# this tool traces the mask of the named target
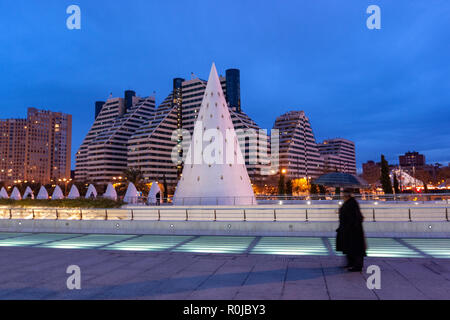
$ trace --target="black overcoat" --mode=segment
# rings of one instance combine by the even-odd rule
[[[366,256],[366,247],[367,249],[365,238],[362,222],[363,222],[363,217],[358,202],[353,197],[345,201],[339,211],[339,227],[337,230],[336,247],[336,251],[342,252],[345,254],[357,256]]]

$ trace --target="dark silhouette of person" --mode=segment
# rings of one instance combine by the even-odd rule
[[[339,210],[339,227],[337,230],[336,247],[336,251],[342,252],[347,256],[348,270],[352,272],[358,272],[362,271],[367,248],[365,238],[363,227],[363,217],[357,200],[353,197],[351,189],[344,189],[344,199],[345,201]]]
[[[156,195],[156,205],[159,206],[160,204],[160,199],[161,195],[159,191]]]

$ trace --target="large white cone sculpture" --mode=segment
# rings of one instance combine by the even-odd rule
[[[78,188],[74,185],[72,185],[71,189],[68,196],[68,199],[76,199],[80,198],[80,194]]]
[[[23,194],[23,199],[29,199],[27,198],[34,199],[34,194],[31,188],[28,186],[25,191],[24,196]]]
[[[52,200],[60,200],[64,199],[64,195],[60,187],[58,186],[56,186],[52,195]]]
[[[160,194],[160,198],[159,198],[161,201],[161,196],[162,194],[159,186],[157,182],[152,182],[151,188],[148,195],[148,198],[147,202],[149,205],[153,205],[157,203],[157,198],[156,196],[159,192]]]
[[[117,193],[114,187],[110,182],[107,187],[105,194],[104,192],[103,198],[111,199],[112,200],[116,201],[117,199]]]
[[[179,182],[174,197],[174,205],[244,205],[257,204],[236,134],[218,75],[214,64],[213,64],[203,100],[198,116],[190,146],[185,162],[182,177]]]
[[[41,200],[48,200],[48,198],[49,196],[47,191],[44,186],[41,186],[41,187],[37,196],[36,199]]]
[[[0,199],[8,199],[9,197],[7,192],[5,188],[3,186],[0,191]]]
[[[17,187],[14,187],[14,188],[11,195],[11,199],[14,200],[21,200],[22,198],[20,192]]]
[[[138,201],[138,192],[134,184],[130,182],[123,200],[125,203],[132,204],[136,204]]]
[[[85,197],[86,199],[95,198],[97,197],[97,192],[95,188],[91,183],[89,186]]]

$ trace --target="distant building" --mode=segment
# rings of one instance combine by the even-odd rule
[[[113,180],[113,178],[122,176],[127,167],[128,161],[127,157],[128,147],[128,141],[131,136],[142,124],[147,122],[154,117],[155,105],[155,98],[151,97],[141,98],[136,96],[135,92],[130,90],[125,92],[124,97],[110,98],[104,103],[100,102],[95,102],[95,121],[84,140],[76,155],[76,160],[75,179],[78,181],[87,181],[97,183],[107,183]]]
[[[0,181],[8,184],[12,184],[19,181],[35,182],[45,184],[58,181],[60,179],[70,179],[71,153],[72,116],[64,113],[40,110],[33,108],[28,109],[27,119],[12,119],[0,120]]]
[[[401,167],[414,167],[419,168],[425,166],[426,162],[425,160],[425,156],[416,152],[408,152],[403,155],[399,156],[399,162]]]
[[[323,160],[320,155],[309,119],[306,116],[304,111],[291,111],[278,117],[275,122],[274,129],[279,129],[280,139],[279,145],[280,161],[280,168],[286,170],[286,173],[289,178],[314,178],[320,176],[323,172]]]
[[[363,178],[370,184],[375,184],[379,182],[381,175],[381,165],[380,163],[376,163],[373,161],[368,161],[362,165],[363,169]]]
[[[326,140],[322,143],[317,145],[319,150],[320,154],[324,160],[324,169],[327,171],[332,171],[343,172],[352,174],[356,175],[356,164],[355,145],[352,141],[340,138]]]

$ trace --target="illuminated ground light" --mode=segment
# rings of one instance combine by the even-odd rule
[[[450,239],[401,239],[406,243],[414,247],[428,255],[434,258],[450,258]]]
[[[336,242],[335,238],[331,238],[327,239],[329,240],[331,246],[334,253],[339,256],[342,256],[342,253],[341,252],[337,252],[336,249]]]
[[[22,236],[14,238],[0,240],[0,247],[28,246],[32,246],[42,244],[47,242],[56,241],[69,238],[75,236],[72,234],[27,234]]]
[[[369,257],[381,257],[406,258],[422,258],[423,256],[419,253],[403,245],[392,238],[367,238],[367,246],[368,244],[367,255]],[[335,238],[329,238],[331,245],[332,243],[333,250],[335,250]],[[337,254],[341,256],[341,253]]]
[[[253,249],[250,253],[255,254],[285,255],[328,255],[329,253],[321,238],[279,237],[263,237]]]
[[[127,239],[133,237],[133,235],[97,235],[92,234],[79,237],[54,242],[40,245],[38,247],[48,248],[69,249],[94,249],[111,244],[118,241],[122,241]],[[73,237],[77,235],[72,235]]]
[[[193,237],[188,236],[161,236],[145,235],[139,237],[113,244],[107,246],[101,249],[108,250],[133,251],[162,251],[167,250]]]
[[[0,233],[0,240],[6,239],[9,238],[23,236],[28,235],[25,233]]]
[[[173,250],[175,252],[181,252],[204,253],[226,253],[235,254],[244,253],[248,247],[254,239],[254,237],[238,237],[216,236],[202,236],[179,247]]]

